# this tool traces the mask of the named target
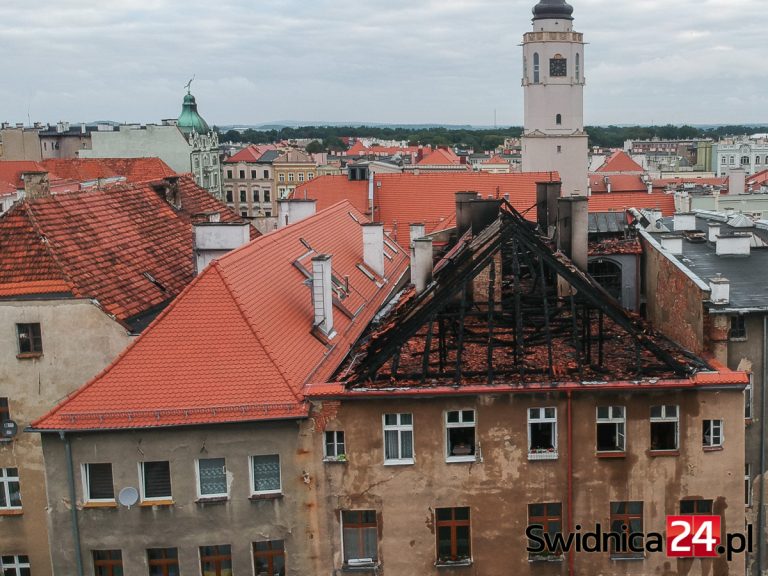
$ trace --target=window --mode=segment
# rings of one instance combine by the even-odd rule
[[[0,427],[5,422],[9,421],[10,419],[9,403],[8,398],[0,397]]]
[[[253,168],[250,172],[251,176],[251,179],[257,179],[257,170],[253,170]]]
[[[412,414],[408,413],[402,414],[385,414],[383,418],[384,420],[384,436],[385,464],[412,464],[414,461],[413,438],[413,419]]]
[[[344,431],[325,431],[325,449],[324,454],[326,459],[333,460],[345,460],[346,458],[344,435]]]
[[[528,505],[528,526],[540,526],[540,528],[531,528],[531,534],[541,539],[548,533],[551,542],[555,534],[562,533],[562,503],[538,503]],[[546,549],[540,552],[529,552],[529,560],[545,560],[552,556],[553,553]],[[537,548],[539,545],[535,540],[529,540],[529,548]],[[563,552],[558,550],[557,554],[558,556]]]
[[[230,168],[228,171],[227,169],[227,177],[228,179],[232,179],[233,177],[233,172]]]
[[[17,468],[0,468],[0,510],[21,509],[22,505],[21,500],[19,476]]]
[[[265,541],[253,543],[253,551],[255,574],[257,576],[286,576],[284,540],[275,540],[273,541]]]
[[[576,52],[575,59],[575,77],[578,83],[579,80],[580,82],[580,54]]]
[[[735,156],[730,156],[729,159],[729,163],[732,165],[736,164],[735,163]]]
[[[115,498],[114,492],[112,468],[111,463],[92,463],[82,465],[82,469],[85,500],[89,502],[114,502]]]
[[[305,173],[298,173],[298,181],[300,182],[304,182],[305,178]]]
[[[264,179],[268,179],[270,178],[269,174],[269,170],[264,170],[263,173],[263,177]]]
[[[651,407],[651,416],[650,420],[651,436],[651,451],[677,450],[679,446],[678,437],[678,406],[674,405],[660,405]]]
[[[30,323],[28,324],[17,324],[18,350],[20,355],[38,355],[43,353],[40,323]]]
[[[226,201],[231,203],[234,202],[233,197],[233,191],[231,190],[227,190],[226,193]]]
[[[561,114],[557,114],[556,117],[556,124],[558,125],[562,125],[562,116]]]
[[[271,211],[267,210],[264,213],[265,217],[271,217],[272,214]]]
[[[260,202],[259,195],[259,191],[257,190],[253,190],[252,193],[252,199],[254,203],[256,203]]]
[[[680,515],[691,515],[704,514],[708,515],[712,514],[713,500],[697,499],[684,499],[680,501]]]
[[[289,182],[293,182],[294,180],[294,174],[295,173],[292,172],[288,173],[288,180]]]
[[[720,419],[705,419],[703,422],[703,448],[714,448],[721,447],[724,439],[723,434],[723,421]]]
[[[625,451],[625,408],[622,406],[599,406],[597,409],[596,429],[597,427],[597,452],[621,452]]]
[[[746,387],[744,393],[744,415],[745,419],[752,419],[753,391],[753,377],[752,373],[749,373],[749,382]],[[1,409],[1,403],[0,405],[0,411]]]
[[[279,455],[259,455],[261,456],[251,456],[252,494],[273,494],[281,492],[281,480]]]
[[[31,574],[29,560],[28,556],[24,555],[4,555],[0,557],[0,569],[2,569],[2,576],[30,576]]]
[[[725,165],[727,162],[727,158],[724,156],[722,156],[721,159],[721,164]]]
[[[341,511],[343,558],[345,564],[351,566],[372,565],[376,563],[378,559],[377,550],[378,532],[376,512],[372,510],[361,510],[357,511]]]
[[[278,181],[282,183],[283,182],[285,182],[285,175],[284,173],[280,173],[278,176]]]
[[[738,315],[730,317],[730,321],[729,340],[746,340],[747,336],[745,320],[745,315]]]
[[[533,53],[533,83],[537,85],[540,81],[540,61],[538,53]]]
[[[749,165],[750,163],[750,158],[747,156],[742,156],[740,160],[740,164],[743,165]]]
[[[245,179],[245,170],[239,170],[239,179]]]
[[[95,550],[92,552],[94,565],[94,572],[95,576],[123,576],[122,554],[121,550]]]
[[[247,197],[246,195],[247,193],[245,189],[241,189],[239,192],[239,199],[241,203],[246,203],[247,201]]]
[[[240,211],[240,213],[242,218],[247,218],[248,216],[248,211],[245,209],[244,209]]]
[[[265,190],[263,194],[264,198],[264,202],[271,202],[270,197],[270,191],[266,190]]]
[[[141,474],[141,478],[142,500],[169,500],[172,498],[170,474],[170,466],[168,461],[140,462]]]
[[[201,568],[202,576],[232,576],[232,558],[230,545],[218,545],[214,546],[200,546],[200,552]]]
[[[476,457],[475,420],[475,410],[462,410],[460,411],[450,411],[446,413],[446,444],[447,448],[446,461],[451,462],[475,461]]]
[[[555,407],[546,407],[542,408],[529,408],[528,413],[528,426],[529,460],[555,459],[558,457],[557,450],[557,416]]]
[[[310,172],[311,173],[307,173],[307,178],[308,180],[312,180],[314,178],[314,174]]]
[[[629,549],[630,545],[642,549],[643,516],[643,502],[611,502],[610,507],[610,522],[611,532],[619,534],[624,533],[628,533],[627,542],[627,550],[619,552],[616,548],[617,542],[611,537],[611,558],[643,558],[643,551],[636,552]]]
[[[562,151],[562,147],[561,145],[557,145],[557,153],[561,153]]]
[[[437,538],[437,564],[465,563],[471,560],[470,517],[470,510],[467,506],[459,508],[436,508],[435,513],[435,522]]]
[[[209,458],[207,459],[199,459],[197,463],[198,479],[198,497],[227,497],[228,493],[225,458]]]
[[[155,548],[147,550],[149,569],[149,576],[179,576],[178,552],[177,548]]]
[[[745,464],[744,488],[745,492],[745,507],[752,507],[752,499],[751,494],[752,490],[751,475],[751,468],[750,464]]]

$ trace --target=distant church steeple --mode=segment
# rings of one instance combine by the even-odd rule
[[[524,171],[558,171],[563,183],[563,195],[586,194],[588,185],[588,141],[583,122],[583,91],[585,83],[583,34],[573,31],[573,7],[564,0],[540,0],[533,8],[533,31],[524,35],[523,46],[524,128],[522,142],[522,167]]]

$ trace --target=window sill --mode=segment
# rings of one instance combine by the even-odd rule
[[[450,561],[439,561],[435,563],[435,567],[439,569],[446,568],[459,568],[468,567],[472,566],[473,562],[470,558],[466,560]]]
[[[611,555],[610,560],[615,561],[641,561],[645,560],[645,556],[644,555],[640,555],[638,556],[612,556]]]
[[[384,461],[384,465],[387,466],[396,466],[413,465],[415,464],[415,460],[411,459],[412,460],[394,460]]]
[[[704,446],[703,449],[704,452],[714,452],[723,451],[723,448],[724,449],[722,445],[718,445],[716,446]]]
[[[174,505],[175,503],[172,499],[164,500],[160,499],[158,500],[147,500],[143,501],[138,505],[141,507],[169,507]]]
[[[97,502],[94,501],[90,502],[85,502],[82,507],[84,509],[110,508],[117,508],[118,506],[116,501],[111,501]]]
[[[479,461],[476,455],[455,455],[446,457],[446,463],[473,463]]]
[[[558,555],[535,556],[527,558],[529,563],[550,562],[563,562],[563,554],[556,554]]]
[[[0,516],[19,516],[23,515],[23,509],[0,509]]]
[[[529,452],[528,456],[528,460],[533,460],[531,461],[540,460],[558,460],[558,452]]]
[[[347,458],[343,459],[339,459],[334,457],[328,457],[323,459],[324,464],[325,463],[334,464],[347,464],[348,462]]]
[[[254,501],[265,500],[274,500],[281,499],[285,496],[281,493],[266,493],[262,494],[252,494],[248,499]]]
[[[219,503],[228,501],[230,497],[226,496],[206,496],[200,497],[194,502],[199,504],[212,503]]]
[[[608,451],[604,452],[596,452],[596,457],[603,459],[615,459],[626,458],[626,452],[622,451]]]
[[[28,352],[24,353],[20,353],[16,355],[17,360],[18,359],[33,359],[40,358],[44,355],[43,354],[42,352]]]
[[[370,563],[372,564],[351,565],[345,564],[341,567],[342,572],[372,572],[377,570],[381,565],[377,563]]]
[[[675,449],[676,450],[650,450],[647,452],[648,456],[653,457],[678,457],[680,454],[679,450]]]

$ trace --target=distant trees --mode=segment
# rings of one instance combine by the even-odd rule
[[[324,148],[322,144],[317,140],[314,140],[308,144],[305,149],[307,153],[313,154],[323,152]]]

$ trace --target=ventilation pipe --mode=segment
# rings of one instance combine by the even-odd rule
[[[363,239],[363,248],[364,264],[368,267],[375,273],[381,277],[385,276],[384,257],[384,232],[382,223],[367,223],[362,225]]]
[[[426,237],[422,237],[412,240],[411,257],[411,280],[415,287],[417,294],[421,294],[432,281],[433,265],[433,242],[431,238]]]
[[[332,267],[332,255],[321,254],[312,258],[312,296],[314,315],[314,328],[318,329],[326,336],[331,338],[335,335],[333,318]]]

